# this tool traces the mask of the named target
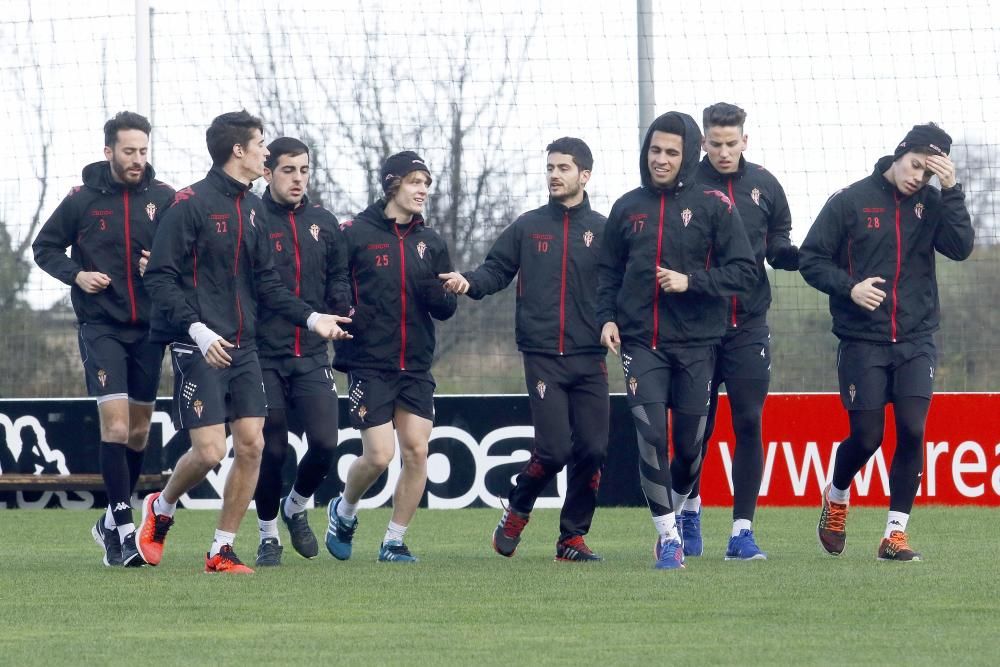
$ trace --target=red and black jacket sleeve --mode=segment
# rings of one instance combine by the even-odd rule
[[[516,220],[504,230],[494,243],[481,266],[474,270],[463,274],[470,284],[468,296],[477,300],[500,291],[508,286],[520,270],[521,240],[521,227]]]

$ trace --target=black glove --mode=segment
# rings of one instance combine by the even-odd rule
[[[776,269],[791,271],[797,271],[799,268],[799,249],[794,244],[776,249],[770,261],[771,266]]]

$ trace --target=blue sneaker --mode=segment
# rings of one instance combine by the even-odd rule
[[[697,512],[684,510],[681,513],[678,521],[683,543],[683,552],[685,556],[690,556],[697,557],[703,555],[703,541],[701,531],[701,508]]]
[[[655,569],[676,569],[685,568],[683,548],[679,539],[672,539],[666,540],[662,538],[658,538],[654,548],[654,555],[656,559]]]
[[[761,551],[754,539],[753,531],[749,529],[742,529],[738,535],[730,538],[725,557],[725,561],[736,560],[741,560],[745,561],[754,560],[766,560],[767,556],[765,552]]]
[[[407,546],[400,540],[392,540],[382,544],[378,556],[378,561],[383,562],[415,563],[419,560],[409,550]]]
[[[350,558],[352,551],[352,543],[354,534],[358,524],[358,518],[354,518],[353,522],[349,523],[337,514],[336,508],[343,497],[339,496],[328,504],[328,528],[326,534],[325,543],[330,554],[339,560],[346,560]]]

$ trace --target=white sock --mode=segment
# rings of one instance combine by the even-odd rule
[[[337,506],[337,515],[346,520],[351,521],[356,517],[358,506],[355,502],[354,504],[348,502],[342,494],[340,501]]]
[[[752,521],[745,519],[734,519],[731,535],[731,537],[737,537],[742,530],[752,530]]]
[[[177,503],[170,503],[166,502],[162,493],[156,498],[153,504],[153,513],[160,515],[165,515],[169,517],[173,517],[177,507]]]
[[[400,525],[390,521],[387,528],[383,541],[383,545],[391,541],[395,541],[402,542],[405,534],[407,530],[407,526]]]
[[[689,494],[681,494],[671,489],[671,495],[672,505],[674,509],[674,513],[679,516],[686,501]]]
[[[115,528],[114,518],[112,514],[110,504],[106,510],[104,521],[104,528],[110,530]]]
[[[286,517],[290,518],[297,514],[306,510],[310,498],[301,495],[293,488],[286,498],[282,509]]]
[[[278,539],[280,545],[280,538],[278,528],[278,523],[277,519],[269,520],[269,521],[258,519],[258,523],[260,534],[260,538],[261,542],[269,538],[273,538]]]
[[[841,504],[848,504],[850,497],[850,488],[843,490],[837,488],[831,483],[827,497],[829,501]]]
[[[658,534],[661,538],[672,539],[679,539],[676,527],[676,516],[672,512],[666,515],[656,516],[651,517]]]
[[[905,532],[910,514],[899,512],[889,511],[888,513],[887,522],[883,538],[889,538],[892,531],[900,531]]]
[[[696,513],[700,511],[702,504],[700,494],[695,496],[689,497],[685,500],[682,509],[684,511],[692,512]]]
[[[119,540],[124,540],[127,536],[135,531],[135,527],[133,523],[130,523],[118,526],[117,527],[117,531],[119,536]]]
[[[224,545],[232,546],[235,539],[235,533],[226,532],[218,529],[215,532],[215,536],[209,554],[210,558],[218,554],[221,549]]]

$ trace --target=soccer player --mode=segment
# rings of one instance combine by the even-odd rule
[[[350,559],[360,499],[394,459],[397,438],[403,466],[393,496],[393,512],[378,554],[379,562],[412,563],[417,561],[403,540],[424,491],[429,438],[433,427],[435,382],[430,370],[436,343],[432,318],[444,321],[454,315],[458,297],[446,291],[437,275],[453,271],[448,249],[442,238],[426,224],[422,215],[432,180],[427,164],[413,151],[405,151],[388,157],[380,170],[384,196],[342,226],[352,283],[353,329],[355,338],[336,342],[335,368],[349,373],[350,420],[353,427],[361,431],[363,454],[351,463],[343,493],[329,503],[326,545],[330,553],[339,560]]]
[[[141,279],[152,242],[156,222],[174,198],[173,188],[156,179],[153,167],[146,161],[151,127],[145,116],[123,110],[104,124],[105,159],[83,168],[83,185],[74,187],[41,229],[33,244],[34,259],[40,268],[71,287],[71,298],[79,325],[79,343],[88,393],[96,397],[100,424],[100,466],[109,504],[105,515],[92,527],[92,536],[103,551],[105,566],[139,566],[145,563],[136,547],[131,498],[141,471],[160,374],[164,347],[149,340],[150,301]]]
[[[725,554],[725,560],[749,560],[766,559],[766,555],[756,544],[752,525],[763,472],[762,412],[770,381],[770,333],[766,319],[771,300],[771,291],[764,263],[765,259],[776,269],[798,271],[798,249],[790,243],[791,216],[784,190],[775,177],[763,167],[746,161],[747,135],[743,132],[747,112],[732,104],[718,103],[703,109],[704,156],[699,166],[697,180],[726,194],[738,210],[756,259],[757,280],[749,292],[729,297],[726,332],[716,353],[715,372],[706,428],[702,446],[702,458],[706,457],[716,418],[720,383],[726,384],[736,442],[732,469],[734,498],[732,531]],[[702,555],[700,475],[680,514],[685,556]]]
[[[548,204],[522,215],[502,232],[480,267],[471,272],[442,274],[446,289],[478,299],[506,288],[517,274],[516,341],[521,351],[536,440],[529,460],[517,478],[507,506],[493,535],[493,547],[501,556],[513,556],[538,496],[563,467],[568,466],[567,493],[560,520],[560,533],[556,543],[556,560],[564,561],[601,560],[583,540],[591,526],[608,438],[609,403],[607,373],[596,315],[597,265],[606,218],[592,209],[585,189],[593,167],[593,156],[585,141],[567,136],[547,145]]]
[[[726,194],[695,183],[702,133],[689,115],[672,111],[655,119],[646,134],[640,158],[642,186],[622,196],[613,206],[607,223],[600,262],[597,314],[602,326],[601,343],[618,355],[619,345],[625,375],[626,395],[638,436],[640,479],[658,536],[654,549],[657,569],[684,568],[683,548],[675,517],[691,489],[699,471],[702,441],[710,399],[716,347],[725,333],[726,297],[745,292],[757,281],[756,264],[738,213]],[[674,451],[673,461],[668,465],[668,408]]]
[[[255,497],[260,535],[256,564],[260,566],[279,566],[283,549],[276,524],[279,513],[289,532],[293,549],[306,559],[318,556],[318,542],[307,521],[306,504],[328,474],[338,442],[338,407],[336,386],[328,355],[328,341],[269,310],[263,310],[257,335],[267,403],[267,416],[263,428],[264,447]],[[298,139],[283,137],[270,142],[263,175],[269,184],[263,195],[265,228],[277,271],[286,287],[317,311],[325,310],[345,314],[349,308],[349,285],[344,244],[336,217],[320,205],[310,202],[307,195],[311,167],[309,148]],[[293,410],[306,435],[307,450],[298,465],[295,481],[288,496],[281,499],[283,466],[289,449],[287,416]]]
[[[950,154],[951,137],[934,123],[914,126],[891,154],[878,160],[871,175],[830,196],[801,247],[801,273],[808,283],[829,295],[834,334],[840,339],[837,360],[841,401],[848,413],[851,432],[836,451],[832,479],[822,494],[822,510],[817,530],[821,547],[831,555],[841,555],[846,548],[846,524],[852,479],[883,442],[886,403],[893,403],[897,440],[889,476],[890,502],[885,530],[876,554],[880,560],[917,561],[922,556],[909,545],[906,529],[923,468],[924,428],[932,394],[937,354],[932,335],[939,327],[939,303],[935,267],[935,251],[960,262],[973,251],[974,231]],[[942,190],[927,185],[934,175],[938,178]]]
[[[163,492],[146,496],[137,545],[144,558],[151,566],[159,563],[178,500],[207,476],[226,456],[226,422],[232,429],[234,456],[225,485],[222,508],[213,541],[205,561],[205,572],[253,573],[232,550],[235,535],[255,490],[263,446],[262,430],[267,406],[255,339],[258,300],[261,306],[327,339],[346,335],[337,325],[346,319],[320,313],[289,292],[274,269],[264,221],[263,202],[248,190],[254,180],[263,174],[268,151],[264,144],[262,122],[245,111],[226,113],[215,118],[205,134],[213,165],[206,178],[178,192],[155,235],[145,282],[153,301],[151,335],[154,341],[170,343],[174,373],[173,419],[177,428],[188,430],[192,447],[178,460]]]

